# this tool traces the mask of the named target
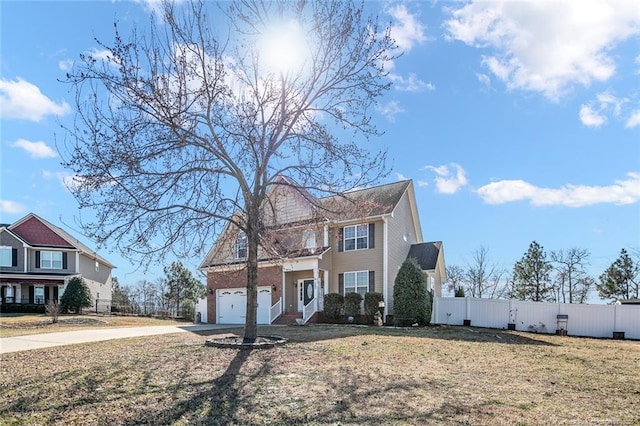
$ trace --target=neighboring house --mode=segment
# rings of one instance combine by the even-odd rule
[[[381,292],[385,302],[385,315],[393,315],[393,291],[395,278],[402,263],[409,255],[416,258],[427,276],[429,285],[436,296],[441,296],[441,284],[446,279],[443,247],[441,242],[423,242],[412,180],[407,180],[347,193],[345,198],[337,196],[317,199],[284,177],[281,184],[269,191],[269,209],[263,209],[263,221],[271,231],[264,235],[259,249],[258,306],[257,320],[259,324],[269,324],[284,313],[299,313],[305,323],[322,308],[324,295],[328,293]],[[207,276],[207,318],[209,323],[244,323],[246,308],[246,274],[245,263],[247,252],[246,236],[230,222],[199,267]]]
[[[81,277],[90,289],[95,310],[110,311],[112,289],[111,284],[113,265],[65,231],[34,214],[30,214],[10,225],[0,225],[0,295],[2,304],[44,304],[50,301],[59,301],[69,280],[73,277]]]

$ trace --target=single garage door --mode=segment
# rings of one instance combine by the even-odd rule
[[[246,288],[236,288],[234,289],[221,289],[217,290],[217,299],[216,303],[217,309],[217,324],[244,324],[246,316]],[[258,299],[257,324],[270,324],[271,292],[271,287],[258,287]]]

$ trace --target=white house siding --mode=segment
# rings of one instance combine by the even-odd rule
[[[405,192],[396,207],[393,216],[388,218],[388,257],[389,255],[387,276],[388,282],[388,293],[386,301],[389,315],[393,313],[393,294],[394,282],[401,265],[406,258],[412,244],[418,243],[413,222],[410,203],[408,197],[408,191]]]

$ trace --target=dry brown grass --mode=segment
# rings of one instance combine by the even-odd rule
[[[58,319],[59,323],[52,324],[52,317],[42,314],[3,314],[0,318],[0,337],[12,337],[24,335],[68,331],[90,327],[95,328],[118,327],[131,327],[165,325],[183,325],[185,322],[180,322],[169,319],[164,319],[147,317],[127,316],[103,315],[60,315]]]
[[[0,424],[173,424],[177,425],[198,424],[383,424],[521,424],[640,424],[640,342],[573,338],[458,327],[432,327],[420,329],[404,329],[337,326],[310,326],[306,327],[261,327],[260,334],[283,335],[291,340],[287,345],[267,350],[241,351],[204,346],[208,335],[187,333],[69,346],[3,355],[0,381]]]

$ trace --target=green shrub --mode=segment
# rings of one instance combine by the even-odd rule
[[[343,311],[344,305],[344,296],[338,293],[329,293],[324,296],[324,313],[327,319],[332,320],[338,320],[341,316]]]
[[[398,326],[408,326],[416,323],[420,325],[425,325],[429,323],[431,314],[431,305],[429,293],[427,289],[427,282],[426,277],[415,259],[410,258],[404,261],[395,279],[394,292],[394,323]]]
[[[351,317],[357,318],[361,313],[361,303],[363,299],[359,293],[355,293],[347,293],[344,298],[344,311],[346,316]]]
[[[463,288],[461,287],[460,287],[455,290],[454,298],[455,297],[465,297],[465,292]]]
[[[39,304],[38,305],[34,304],[4,304],[0,306],[0,313],[24,313],[45,314],[45,305]]]
[[[72,311],[76,313],[81,313],[82,308],[87,308],[93,305],[90,291],[83,279],[79,277],[72,277],[69,281],[60,300],[60,304],[64,312],[65,311]]]
[[[367,323],[372,323],[374,318],[375,313],[383,310],[384,309],[379,307],[379,302],[383,301],[383,294],[376,292],[367,292],[364,297],[364,312],[366,317]]]

